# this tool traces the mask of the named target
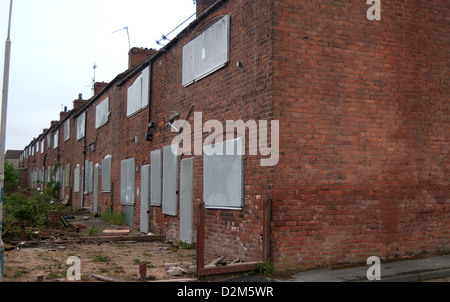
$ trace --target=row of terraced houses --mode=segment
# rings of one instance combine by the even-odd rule
[[[365,261],[370,256],[389,258],[450,250],[450,134],[448,2],[444,0],[428,1],[381,1],[381,19],[369,20],[367,1],[207,0],[197,2],[197,18],[160,50],[133,48],[129,53],[129,68],[108,83],[96,83],[94,96],[86,100],[80,95],[73,103],[73,109],[60,112],[60,121],[54,121],[25,148],[19,163],[27,173],[28,186],[42,189],[52,178],[61,183],[60,199],[75,207],[97,212],[107,209],[124,212],[129,225],[147,233],[164,234],[169,240],[192,243],[252,262],[270,259],[278,270],[295,269]],[[208,120],[224,124],[229,120],[260,123],[267,120],[270,130],[266,144],[278,160],[272,165],[261,165],[268,153],[252,152],[250,123],[247,131],[232,130],[233,137],[226,136],[228,130],[208,128]],[[243,142],[245,153],[223,156],[194,152],[185,146],[207,143],[211,139],[210,145],[218,148]],[[179,153],[172,152],[176,136],[184,138]],[[200,132],[194,130],[195,121],[203,125]]]

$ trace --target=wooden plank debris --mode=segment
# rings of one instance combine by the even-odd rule
[[[128,282],[124,280],[117,279],[110,277],[102,275],[100,275],[92,274],[91,277],[98,280],[106,282]]]
[[[103,233],[108,234],[125,234],[130,233],[131,229],[129,228],[124,228],[122,229],[107,229],[103,230]]]
[[[154,242],[159,241],[163,242],[165,239],[165,235],[152,235],[150,236],[85,236],[73,239],[61,240],[36,241],[12,241],[11,243],[15,244],[19,244],[19,243],[31,245],[36,244],[46,243],[51,244],[59,244],[82,243],[96,243],[117,242],[126,241],[149,242]]]

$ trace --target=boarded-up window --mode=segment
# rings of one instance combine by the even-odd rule
[[[68,118],[64,124],[64,141],[66,141],[70,139],[70,121]]]
[[[88,193],[92,193],[93,191],[93,174],[94,162],[92,161],[87,161],[89,160],[85,161],[85,174],[84,178],[85,182],[84,186],[84,190],[88,192]]]
[[[59,130],[57,130],[54,135],[53,144],[54,142],[54,149],[58,148],[59,144]]]
[[[69,187],[70,181],[70,163],[66,164],[64,177],[64,181],[65,187]]]
[[[54,181],[59,182],[61,182],[61,166],[57,168],[55,172],[54,170]]]
[[[111,155],[106,155],[104,159],[103,158],[101,163],[102,169],[102,192],[110,192],[111,190],[111,159],[112,161]]]
[[[96,106],[96,122],[95,120],[96,129],[100,128],[101,127],[107,123],[109,118],[109,97],[108,97]]]
[[[52,175],[52,166],[48,166],[47,169],[47,183],[51,181],[52,180],[53,180],[54,175]]]
[[[226,15],[190,42],[183,47],[183,57],[182,80],[183,86],[187,86],[194,82],[199,80],[204,77],[223,67],[229,60],[230,15]]]
[[[243,138],[239,138],[221,143],[216,143],[214,147],[210,145],[204,147],[204,193],[205,207],[210,208],[241,209],[243,205],[243,161],[242,157],[243,151]],[[215,154],[213,150],[223,150],[222,155]],[[234,150],[233,153],[229,151]]]
[[[38,173],[38,180],[42,183],[44,182],[45,178],[45,172],[44,168],[42,168],[37,171]]]
[[[77,122],[77,140],[79,140],[85,136],[85,113],[83,113],[78,117]]]
[[[77,164],[74,170],[74,180],[73,178],[74,184],[74,192],[80,192],[80,166],[81,165]]]
[[[151,167],[150,186],[150,190],[151,194],[150,199],[152,205],[159,206],[161,205],[161,178],[162,174],[161,163],[162,158],[161,155],[161,150],[158,150],[151,152],[151,162],[150,169]]]
[[[181,160],[180,183],[180,241],[190,244],[194,243],[193,242],[193,182],[194,158],[193,157],[189,158]]]
[[[43,140],[39,143],[41,144],[41,149],[40,147],[41,151],[41,154],[45,153],[44,152],[45,147],[44,149],[45,140]]]
[[[47,136],[47,148],[49,149],[51,146],[51,137],[49,133]]]
[[[121,203],[125,205],[134,205],[135,177],[135,158],[131,158],[126,160],[121,161]]]
[[[148,105],[149,93],[149,77],[150,75],[149,70],[149,66],[142,71],[142,72],[135,80],[132,85],[128,88],[127,93],[127,116],[129,117],[136,113],[140,111]]]
[[[162,213],[168,215],[177,216],[178,206],[178,197],[177,193],[178,189],[178,151],[174,154],[172,150],[172,146],[165,146],[163,152],[163,188]]]

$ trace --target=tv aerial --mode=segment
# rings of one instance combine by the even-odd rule
[[[124,27],[124,28],[119,29],[113,32],[113,34],[123,30],[126,30],[127,32],[128,42],[129,48],[131,51],[131,46],[129,32],[128,27]]]

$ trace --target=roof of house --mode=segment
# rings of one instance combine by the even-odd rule
[[[7,150],[5,154],[5,159],[19,159],[20,155],[22,154],[23,150]]]

